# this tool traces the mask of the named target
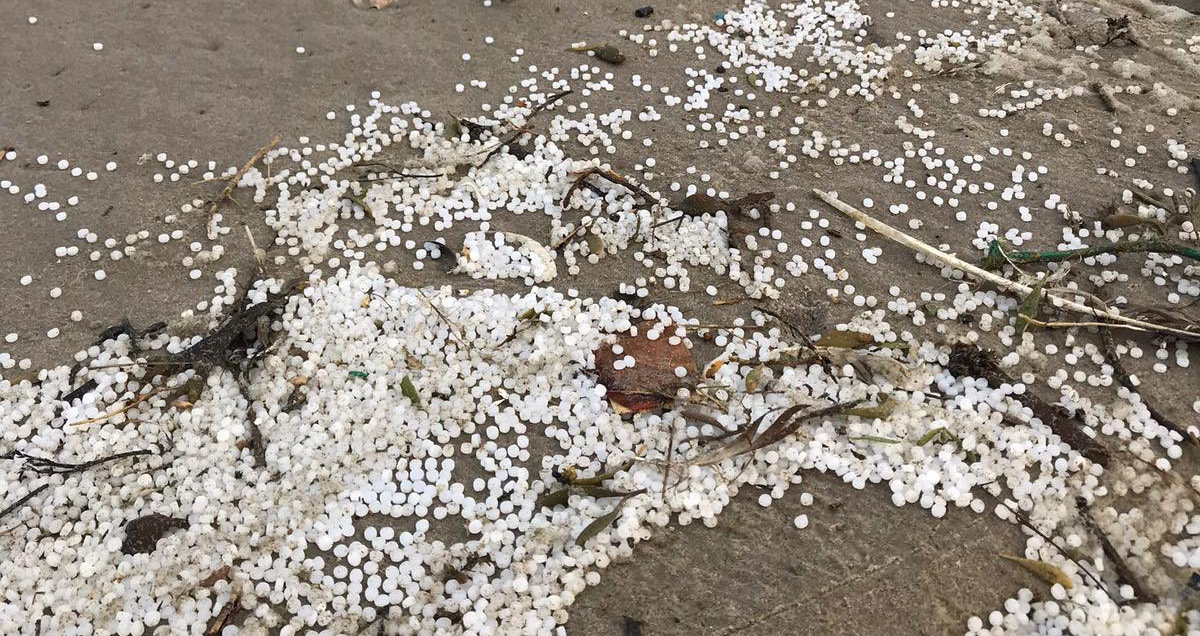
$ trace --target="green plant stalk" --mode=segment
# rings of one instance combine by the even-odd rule
[[[1090,247],[1068,250],[1024,251],[1018,250],[1004,252],[998,241],[994,241],[990,244],[988,252],[982,262],[984,268],[990,270],[999,270],[1005,263],[1020,264],[1060,262],[1108,254],[1151,252],[1175,254],[1200,261],[1200,248],[1191,247],[1181,243],[1171,242],[1158,237],[1154,237],[1135,241],[1123,241]]]

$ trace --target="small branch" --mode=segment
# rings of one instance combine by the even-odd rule
[[[141,449],[118,453],[110,456],[77,464],[68,464],[45,458],[29,455],[21,451],[13,451],[4,455],[0,455],[0,459],[10,460],[21,459],[27,461],[35,472],[42,474],[70,474],[80,472],[110,462],[126,458],[149,454],[157,451],[150,449]]]
[[[495,156],[515,142],[523,135],[529,131],[526,127],[520,127],[491,149],[479,165],[475,167],[480,168],[486,164]],[[526,119],[527,122],[536,115],[554,104],[573,92],[569,89],[553,95],[548,98],[542,103],[532,109],[530,114]]]
[[[400,178],[439,178],[447,176],[441,173],[426,174],[412,173],[408,173],[397,167],[386,162],[378,161],[361,161],[354,164],[357,167],[375,166],[385,168],[390,174],[390,176],[379,178],[369,178],[365,177],[354,180],[361,182],[379,181]]]
[[[1036,534],[1053,547],[1063,556],[1075,563],[1079,570],[1095,583],[1096,587],[1100,589],[1116,604],[1117,601],[1100,579],[1077,559],[1046,534],[1039,530],[1024,514],[1010,506],[1004,501],[988,492],[986,488],[980,488],[981,491],[989,496],[999,505],[1009,511],[1020,524]]]
[[[1147,591],[1125,561],[1116,548],[1091,517],[1087,505],[1086,500],[1081,497],[1076,500],[1077,507],[1086,527],[1099,539],[1103,553],[1112,564],[1119,581],[1129,585],[1132,589],[1136,600],[1142,602],[1157,603],[1158,599],[1154,594]]]
[[[566,236],[551,247],[552,251],[556,252],[563,248],[567,244],[574,240],[576,236],[586,229],[590,229],[591,224],[590,222],[586,224],[581,223],[577,226]]]
[[[580,188],[585,186],[587,178],[594,175],[621,186],[641,197],[646,201],[652,202],[662,205],[662,201],[657,197],[640,186],[631,182],[627,179],[614,171],[596,167],[592,167],[582,171],[565,195],[561,205],[564,209],[568,206],[574,193]]]
[[[1134,384],[1130,375],[1124,368],[1116,349],[1111,333],[1106,330],[1100,329],[1101,353],[1113,368],[1113,373],[1119,384],[1132,393],[1141,395],[1138,389]],[[1153,419],[1167,429],[1176,433],[1196,446],[1200,446],[1200,441],[1190,434],[1186,429],[1165,416],[1155,408],[1143,397],[1142,401]]]
[[[29,455],[21,451],[12,451],[0,456],[0,459],[13,460],[19,459],[28,462],[34,472],[46,475],[65,475],[77,473],[111,462],[126,458],[150,454],[158,451],[149,449],[132,450],[89,461],[76,464],[65,463],[50,459]],[[12,504],[0,511],[0,520],[20,508],[48,487],[50,483],[45,483],[35,488]]]
[[[100,416],[71,423],[67,426],[83,426],[103,421],[126,413],[137,405],[166,390],[165,388],[157,388],[138,396],[125,406],[116,410]]]
[[[227,181],[227,185],[223,190],[218,198],[210,205],[209,210],[210,216],[215,213],[224,202],[231,198],[232,193],[241,179],[250,168],[259,161],[272,149],[280,143],[281,137],[277,134],[270,143],[262,148]]]
[[[1031,287],[1005,278],[941,251],[874,218],[820,190],[814,190],[815,194],[825,202],[855,221],[891,240],[923,254],[943,264],[960,270],[974,277],[994,284],[1025,298],[1033,291]],[[1112,321],[1112,326],[1136,331],[1166,333],[1189,339],[1200,339],[1200,334],[1127,317],[1108,310],[1096,309],[1052,294],[1043,289],[1042,296],[1052,301],[1056,307],[1063,307],[1075,312]]]
[[[39,486],[0,512],[0,519],[2,519],[25,504],[49,486],[48,482]]]
[[[437,306],[431,299],[426,296],[423,290],[418,290],[420,294],[429,306],[441,319],[448,327],[449,333],[464,350],[470,351],[472,350],[459,335],[457,326],[452,322],[448,318]]]

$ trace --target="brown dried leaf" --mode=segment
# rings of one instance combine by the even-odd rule
[[[699,192],[688,196],[683,199],[679,206],[681,212],[688,216],[700,216],[706,214],[713,215],[724,208],[719,200],[704,193]]]
[[[1117,229],[1142,225],[1152,225],[1162,230],[1161,224],[1157,220],[1147,218],[1134,214],[1117,212],[1109,215],[1103,218],[1102,222],[1105,227]]]
[[[705,378],[710,379],[714,378],[716,374],[724,365],[726,361],[724,358],[717,358],[712,360],[706,368],[703,374]]]
[[[848,330],[846,331],[831,331],[821,336],[815,343],[817,347],[825,347],[855,349],[866,346],[874,342],[873,335],[862,332]]]
[[[211,587],[220,581],[229,579],[231,572],[231,568],[228,564],[216,570],[198,584],[205,589]]]
[[[999,554],[1001,558],[1015,562],[1045,582],[1052,585],[1057,583],[1068,589],[1073,588],[1073,583],[1069,576],[1059,568],[1052,564],[1040,561],[1004,554]]]
[[[678,388],[685,385],[687,378],[696,376],[697,371],[691,352],[682,341],[674,345],[670,343],[671,326],[667,326],[656,340],[647,339],[646,334],[656,323],[652,321],[644,321],[636,325],[637,336],[621,335],[616,342],[622,349],[621,354],[613,353],[613,345],[602,345],[594,352],[595,366],[598,382],[607,388],[609,400],[619,414],[638,413],[658,408],[670,401]],[[630,355],[635,361],[635,365],[618,370],[614,368],[614,362]],[[683,367],[687,372],[683,379],[675,375],[676,367]]]

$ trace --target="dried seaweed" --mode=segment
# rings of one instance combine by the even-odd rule
[[[175,529],[188,529],[188,522],[184,519],[172,517],[157,513],[151,513],[130,521],[125,526],[126,537],[122,543],[121,550],[123,554],[129,555],[146,553],[154,551],[159,540]]]
[[[1103,466],[1107,465],[1110,458],[1108,450],[1099,442],[1083,431],[1085,423],[1061,406],[1049,404],[1029,391],[1012,397],[1028,408],[1061,439],[1085,457]],[[956,376],[981,378],[988,381],[990,385],[1013,384],[1013,380],[1002,370],[991,352],[971,344],[961,343],[953,345],[946,369]]]

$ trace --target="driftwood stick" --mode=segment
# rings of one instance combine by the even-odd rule
[[[974,278],[988,282],[1023,297],[1027,296],[1034,290],[1030,286],[1002,277],[935,248],[874,218],[821,190],[813,190],[819,198],[851,219],[860,223],[879,234],[941,263],[960,270]],[[1051,301],[1055,307],[1065,308],[1077,313],[1102,319],[1113,323],[1111,327],[1151,333],[1163,333],[1190,339],[1200,338],[1200,334],[1121,315],[1110,310],[1093,308],[1051,293],[1042,289],[1042,297]]]

